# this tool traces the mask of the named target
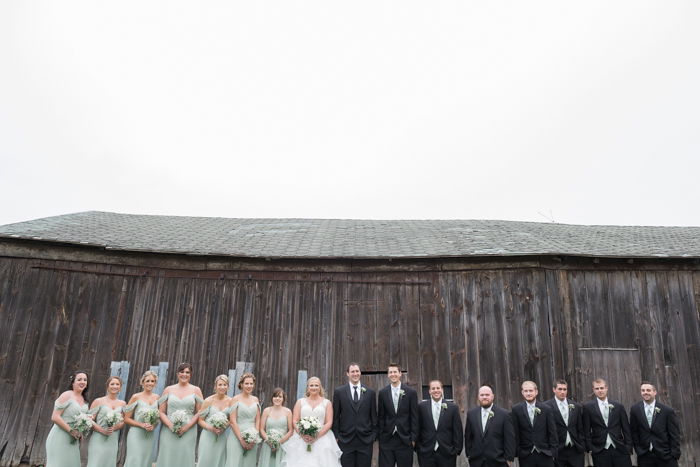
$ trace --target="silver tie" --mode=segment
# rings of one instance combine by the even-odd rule
[[[651,406],[647,405],[646,408],[646,417],[650,428],[653,420],[653,411]]]
[[[392,398],[395,411],[396,413],[398,409],[399,393],[397,390],[393,390],[392,388]]]

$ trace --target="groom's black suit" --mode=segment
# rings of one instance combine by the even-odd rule
[[[376,438],[377,426],[376,394],[373,390],[364,386],[359,393],[359,401],[354,403],[350,384],[345,384],[335,389],[333,397],[333,431],[338,441],[339,446],[343,453],[341,457],[341,466],[346,467],[370,467],[372,457],[373,443]]]
[[[391,384],[379,391],[378,404],[379,450],[379,467],[392,467],[396,465],[400,467],[411,467],[413,463],[413,447],[412,443],[416,441],[419,429],[417,392],[413,389],[402,384],[399,391],[398,410],[394,409]]]

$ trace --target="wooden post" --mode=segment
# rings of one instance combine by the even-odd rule
[[[306,388],[308,376],[307,370],[299,370],[298,372],[297,385],[296,400],[298,400],[305,397]]]
[[[118,395],[118,399],[125,400],[130,367],[130,363],[127,361],[112,361],[110,369],[110,376],[118,376],[122,381],[122,386],[120,391]]]

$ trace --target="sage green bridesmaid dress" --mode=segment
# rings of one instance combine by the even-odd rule
[[[164,425],[160,431],[160,442],[157,462],[156,463],[157,467],[194,467],[195,463],[195,453],[197,437],[197,426],[196,424],[180,437],[174,433]],[[183,410],[193,417],[197,401],[202,404],[203,400],[194,394],[190,394],[181,399],[172,393],[162,397],[158,402],[159,405],[167,400],[167,415],[170,417],[176,410]]]
[[[285,452],[282,448],[278,448],[276,452],[272,452],[271,448],[267,443],[263,442],[260,451],[260,455],[258,467],[280,467],[283,460]],[[268,434],[272,430],[277,430],[283,434],[284,437],[288,430],[288,425],[287,417],[285,415],[275,418],[268,416],[265,425],[265,430]]]
[[[118,450],[119,431],[114,432],[108,436],[93,430],[88,445],[88,462],[87,467],[116,467]],[[105,420],[108,414],[115,412],[121,413],[122,407],[113,410],[109,407],[105,405],[101,405],[90,411],[97,414],[95,422],[103,428],[107,427]]]
[[[226,459],[227,439],[231,430],[226,428],[226,431],[218,436],[208,430],[202,430],[200,436],[198,448],[198,467],[225,467],[226,463]],[[218,413],[222,413],[228,418],[231,408],[229,407],[223,410],[213,405],[200,412],[199,416],[204,418],[210,424],[211,417]]]
[[[126,457],[124,467],[151,467],[152,463],[153,449],[156,437],[153,431],[149,432],[140,427],[134,426],[130,426],[128,431],[126,445]],[[150,409],[158,409],[157,403],[152,404],[139,400],[123,409],[126,414],[134,409],[133,419],[144,424],[144,413]]]
[[[46,441],[46,452],[47,462],[45,467],[81,467],[79,443],[68,433],[60,427],[54,424],[50,431]],[[76,416],[81,413],[87,413],[88,409],[87,403],[82,406],[72,399],[63,403],[55,402],[54,406],[54,410],[63,410],[61,417],[69,426],[73,423]]]
[[[258,445],[248,451],[244,450],[235,434],[232,432],[227,441],[226,467],[256,467]],[[232,413],[236,412],[236,419],[241,433],[246,429],[255,427],[255,422],[259,407],[257,403],[247,406],[240,402],[230,408]]]

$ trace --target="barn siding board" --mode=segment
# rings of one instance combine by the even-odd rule
[[[264,401],[278,384],[294,395],[299,369],[319,376],[328,391],[345,381],[345,364],[357,359],[363,367],[384,372],[387,361],[398,359],[407,371],[407,382],[418,389],[434,376],[453,386],[453,395],[463,411],[473,406],[479,385],[487,380],[495,384],[499,404],[506,406],[520,400],[519,382],[532,377],[540,385],[542,398],[548,398],[551,379],[564,373],[578,399],[590,397],[590,380],[595,371],[605,372],[612,381],[616,376],[657,381],[660,395],[682,413],[684,462],[695,462],[700,456],[700,431],[692,421],[700,418],[699,273],[667,261],[642,265],[619,262],[596,265],[583,259],[540,267],[532,261],[479,265],[454,261],[449,272],[430,266],[396,265],[391,272],[379,264],[375,267],[342,264],[315,265],[316,272],[305,270],[312,262],[286,263],[277,270],[268,262],[260,272],[222,271],[176,271],[158,268],[43,260],[39,269],[36,260],[0,257],[0,320],[4,325],[0,348],[0,400],[0,444],[6,446],[0,457],[0,466],[15,466],[24,458],[36,466],[44,461],[44,441],[50,427],[51,408],[72,370],[84,367],[91,375],[91,398],[101,395],[111,360],[129,360],[132,373],[126,388],[129,395],[139,390],[138,377],[154,363],[190,361],[195,365],[193,381],[209,395],[214,377],[241,361],[255,362],[258,379],[257,393]],[[630,401],[638,399],[638,383],[620,380],[614,390]],[[367,377],[365,383],[378,388],[387,384],[385,374]],[[176,381],[173,370],[163,385]],[[639,350],[610,350],[623,347]]]

